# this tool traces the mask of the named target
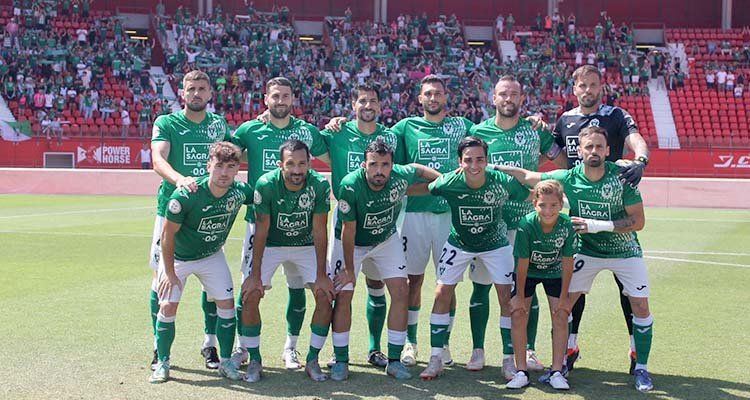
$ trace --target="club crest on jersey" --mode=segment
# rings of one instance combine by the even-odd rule
[[[227,200],[225,208],[227,212],[233,212],[238,208],[237,205],[237,199],[234,197],[232,197]]]
[[[515,135],[514,140],[517,145],[521,146],[525,144],[526,142],[526,136],[521,132],[517,132]]]
[[[169,211],[173,214],[179,214],[181,211],[181,205],[179,201],[175,199],[171,199],[169,202],[168,207]]]
[[[211,140],[215,141],[219,140],[225,131],[223,122],[219,120],[214,120],[207,128],[207,135]]]
[[[389,199],[391,203],[397,202],[399,200],[400,196],[399,190],[397,188],[393,188],[389,193]]]
[[[489,205],[494,204],[496,197],[494,192],[488,191],[489,192],[485,192],[483,196],[483,201],[484,203]]]
[[[601,194],[604,199],[611,199],[614,193],[614,188],[612,184],[613,183],[607,183],[602,186],[601,190]]]
[[[555,243],[554,243],[556,248],[562,248],[564,244],[565,240],[565,238],[561,237],[559,237],[555,239]]]
[[[589,123],[589,126],[595,127],[599,127],[600,126],[600,122],[597,118],[593,118]]]
[[[254,204],[258,205],[261,204],[262,200],[262,196],[260,192],[256,190],[254,192]]]
[[[299,197],[298,204],[300,208],[304,209],[308,209],[311,207],[312,203],[310,197],[306,192]]]
[[[340,200],[338,204],[339,210],[344,213],[347,213],[351,211],[351,207],[347,201],[345,200]]]

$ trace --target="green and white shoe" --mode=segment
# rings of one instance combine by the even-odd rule
[[[170,365],[169,360],[165,360],[159,362],[156,366],[149,379],[149,383],[163,383],[169,380],[170,372]]]

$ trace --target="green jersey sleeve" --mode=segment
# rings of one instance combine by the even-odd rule
[[[260,214],[271,215],[271,204],[273,200],[273,190],[272,185],[274,184],[264,177],[259,178],[255,186],[255,192],[253,196],[255,207],[255,212]]]
[[[637,187],[632,187],[627,184],[623,184],[623,206],[629,206],[643,202],[640,192]]]
[[[542,173],[541,180],[555,180],[562,183],[567,180],[570,175],[570,170],[560,169],[553,171]]]
[[[177,189],[173,192],[167,205],[166,219],[177,224],[182,224],[185,220],[187,214],[190,210],[191,206],[190,195],[186,189],[182,188],[183,189]]]
[[[562,214],[558,217],[563,219],[562,223],[563,223],[564,228],[569,232],[566,238],[561,251],[562,257],[571,257],[575,255],[577,249],[576,246],[576,234],[573,226],[569,216]]]
[[[407,181],[409,185],[411,185],[418,181],[419,178],[415,167],[411,165],[394,165],[393,170],[403,176]]]
[[[549,155],[550,150],[555,144],[555,140],[553,134],[548,130],[541,129],[537,130],[540,140],[540,153],[544,155]]]
[[[152,142],[157,142],[162,141],[171,142],[171,136],[170,134],[171,130],[168,126],[168,116],[164,115],[158,117],[154,122],[154,130],[152,138]]]
[[[313,141],[312,145],[310,149],[310,153],[315,157],[317,157],[328,152],[328,146],[325,141],[318,128],[310,124],[306,124],[307,128],[310,130],[312,137]]]
[[[356,189],[353,185],[346,183],[342,183],[339,190],[338,213],[339,217],[343,222],[356,221],[357,217],[356,205]]]
[[[248,134],[248,129],[250,125],[254,121],[249,121],[240,125],[235,131],[235,132],[230,135],[229,141],[234,144],[240,147],[243,151],[247,149],[247,142],[246,137]]]
[[[487,168],[487,171],[492,174],[498,177],[498,178],[503,184],[504,188],[508,191],[509,199],[518,201],[522,201],[526,199],[529,194],[529,190],[524,186],[517,180],[509,175],[502,172]]]
[[[331,187],[328,181],[325,177],[321,177],[321,179],[317,182],[316,187],[316,199],[320,199],[316,203],[313,212],[315,214],[322,214],[330,212],[330,203]]]
[[[517,227],[515,241],[513,245],[513,253],[514,257],[519,258],[530,258],[530,238],[531,228],[528,224],[525,219],[522,219]]]

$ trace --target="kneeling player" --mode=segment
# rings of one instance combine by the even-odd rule
[[[223,251],[223,246],[241,206],[252,202],[252,189],[247,184],[233,180],[240,169],[240,150],[235,145],[225,142],[219,142],[210,147],[208,166],[209,176],[197,180],[197,191],[191,192],[184,188],[175,190],[169,201],[161,240],[162,252],[158,274],[158,292],[160,308],[157,316],[156,339],[159,362],[149,380],[154,384],[168,381],[170,366],[170,349],[175,336],[175,316],[187,277],[192,274],[200,280],[209,298],[213,299],[217,306],[216,333],[220,350],[219,373],[232,380],[239,380],[241,376],[237,368],[229,360],[233,346],[236,315],[233,300],[233,282]]]
[[[329,273],[333,276],[337,292],[333,318],[333,342],[336,362],[331,368],[331,379],[343,380],[348,378],[348,349],[351,320],[351,303],[356,278],[364,262],[372,270],[366,272],[370,278],[384,281],[391,298],[388,320],[388,363],[386,367],[387,374],[398,379],[408,379],[412,376],[400,360],[407,334],[408,286],[405,260],[402,243],[396,229],[396,222],[405,195],[424,195],[428,194],[426,183],[415,183],[418,177],[430,182],[438,177],[439,173],[427,167],[417,164],[393,165],[393,149],[379,138],[366,147],[363,168],[351,172],[342,179],[339,191],[338,216],[336,227],[336,237],[329,266]]]
[[[553,388],[567,390],[569,386],[562,372],[567,340],[567,319],[571,305],[568,298],[568,289],[573,269],[573,263],[575,232],[569,216],[561,214],[563,204],[563,189],[557,181],[543,181],[536,185],[532,193],[532,202],[535,210],[519,221],[514,244],[514,254],[516,258],[515,287],[511,297],[513,343],[517,372],[511,381],[507,383],[506,388],[517,389],[527,386],[529,382],[526,353],[527,339],[527,329],[531,299],[538,284],[542,285],[548,298],[553,324],[553,360],[549,383]]]
[[[279,149],[281,160],[279,169],[267,173],[259,178],[256,184],[254,198],[256,217],[256,227],[250,275],[242,285],[242,296],[243,300],[241,346],[247,349],[250,359],[245,377],[247,382],[256,382],[261,378],[262,360],[259,348],[260,342],[261,320],[259,304],[265,290],[271,288],[273,276],[279,265],[284,263],[287,274],[298,274],[307,287],[313,288],[316,301],[316,307],[311,324],[312,331],[310,351],[307,360],[306,371],[314,381],[323,381],[327,378],[318,365],[318,354],[326,339],[332,311],[333,286],[326,269],[327,221],[330,204],[330,185],[325,177],[309,168],[310,154],[306,144],[298,140],[287,140]]]

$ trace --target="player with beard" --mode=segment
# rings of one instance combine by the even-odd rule
[[[555,143],[552,134],[546,129],[533,130],[531,122],[520,118],[520,111],[525,99],[520,81],[511,76],[503,76],[497,82],[493,95],[493,100],[496,110],[495,116],[473,127],[470,131],[471,135],[483,139],[488,145],[488,163],[510,165],[534,171],[538,170],[541,162],[556,159],[563,162],[565,157]],[[510,198],[503,206],[503,219],[508,229],[508,238],[512,246],[515,240],[516,229],[519,223],[526,215],[534,210],[532,203],[526,200],[517,201]],[[506,379],[513,379],[515,372],[511,334],[511,320],[510,309],[506,307],[502,311],[500,321],[503,345],[503,372]],[[528,349],[525,353],[529,370],[540,371],[545,368],[535,355],[535,342],[539,313],[538,299],[533,295],[527,330]],[[484,337],[486,325],[472,328],[474,348],[471,360],[467,366],[468,370],[481,370],[484,366]],[[489,302],[489,289],[491,285],[486,285],[486,295],[478,301]]]
[[[196,178],[207,174],[207,163],[210,144],[229,139],[229,127],[222,116],[206,111],[206,105],[212,97],[212,90],[209,77],[201,71],[191,71],[184,76],[182,98],[184,102],[184,110],[158,117],[154,123],[151,144],[154,171],[163,178],[158,193],[156,218],[150,252],[150,265],[154,271],[150,296],[150,305],[154,335],[156,335],[156,319],[159,308],[157,292],[156,272],[161,257],[160,240],[170,195],[177,189],[186,189],[192,193],[198,189]],[[216,332],[217,318],[216,304],[208,298],[207,293],[202,291],[202,306],[204,314],[204,329],[205,335],[201,353],[205,359],[206,368],[215,369],[219,367]],[[155,342],[153,359],[151,366],[153,370],[158,362]]]
[[[381,109],[378,89],[369,85],[359,85],[351,91],[352,106],[357,120],[346,122],[337,133],[327,130],[321,132],[325,141],[331,162],[332,177],[331,177],[333,193],[337,196],[341,180],[350,172],[360,169],[364,158],[365,150],[369,144],[377,140],[381,140],[388,144],[394,151],[394,163],[403,164],[403,146],[398,145],[397,136],[387,128],[377,122]],[[385,287],[382,281],[370,279],[369,275],[370,269],[366,266],[363,271],[366,277],[366,282],[368,293],[368,298],[366,310],[368,323],[369,337],[368,362],[377,367],[384,368],[389,360],[381,350],[381,336],[385,322],[387,309],[386,304]],[[329,244],[334,242],[332,229],[329,239]],[[338,217],[338,211],[334,210],[334,224]]]
[[[278,168],[280,157],[279,148],[281,144],[290,139],[300,140],[308,146],[312,155],[326,162],[330,162],[322,136],[316,127],[302,120],[291,116],[293,97],[292,83],[284,77],[276,77],[267,82],[264,100],[269,112],[267,123],[257,119],[243,123],[232,135],[231,141],[247,152],[248,166],[248,183],[254,186],[261,175]],[[295,275],[293,271],[285,268],[289,297],[286,313],[287,323],[287,337],[282,355],[286,369],[297,369],[302,367],[296,347],[296,343],[304,320],[306,301],[302,276]],[[242,254],[241,268],[243,282],[249,276],[255,230],[255,215],[253,207],[248,207],[245,218],[247,225]],[[249,338],[242,333],[243,325],[241,320],[239,326],[240,339],[239,353],[234,360],[247,360],[247,353],[243,350],[249,347]]]
[[[579,102],[579,106],[564,113],[557,122],[554,131],[557,144],[564,149],[567,160],[555,160],[561,168],[571,168],[582,162],[578,152],[578,134],[584,128],[590,126],[604,128],[609,137],[610,152],[606,158],[609,161],[616,161],[623,158],[625,148],[634,153],[634,161],[621,168],[620,173],[622,179],[632,186],[637,186],[648,163],[648,148],[633,118],[623,109],[602,104],[603,91],[601,74],[595,66],[585,65],[573,72],[574,85],[573,90]],[[572,312],[573,319],[569,339],[566,366],[571,370],[580,353],[577,341],[578,330],[585,305],[585,295],[581,295]],[[614,276],[619,289],[621,306],[631,340],[630,351],[630,374],[634,372],[637,357],[633,335],[632,312],[628,298],[622,294],[623,284]],[[547,379],[545,374],[541,380]]]
[[[642,230],[645,224],[645,217],[642,199],[637,187],[622,181],[620,166],[605,159],[610,155],[607,132],[602,127],[588,126],[579,133],[579,147],[578,154],[582,161],[570,170],[558,170],[543,174],[507,166],[495,167],[510,174],[526,185],[534,185],[541,180],[554,179],[562,184],[570,204],[570,213],[574,227],[579,235],[577,254],[574,259],[573,275],[569,287],[570,301],[575,302],[581,294],[589,292],[595,277],[601,270],[608,269],[616,275],[623,288],[622,292],[627,298],[632,308],[633,339],[636,357],[633,372],[636,389],[643,392],[653,390],[653,385],[647,369],[653,334],[653,318],[650,313],[648,299],[650,292],[646,267],[636,232]],[[527,378],[519,373],[518,378],[522,381],[510,386],[521,387]],[[558,312],[552,318],[567,319],[567,312]],[[562,304],[558,309],[565,308]]]

